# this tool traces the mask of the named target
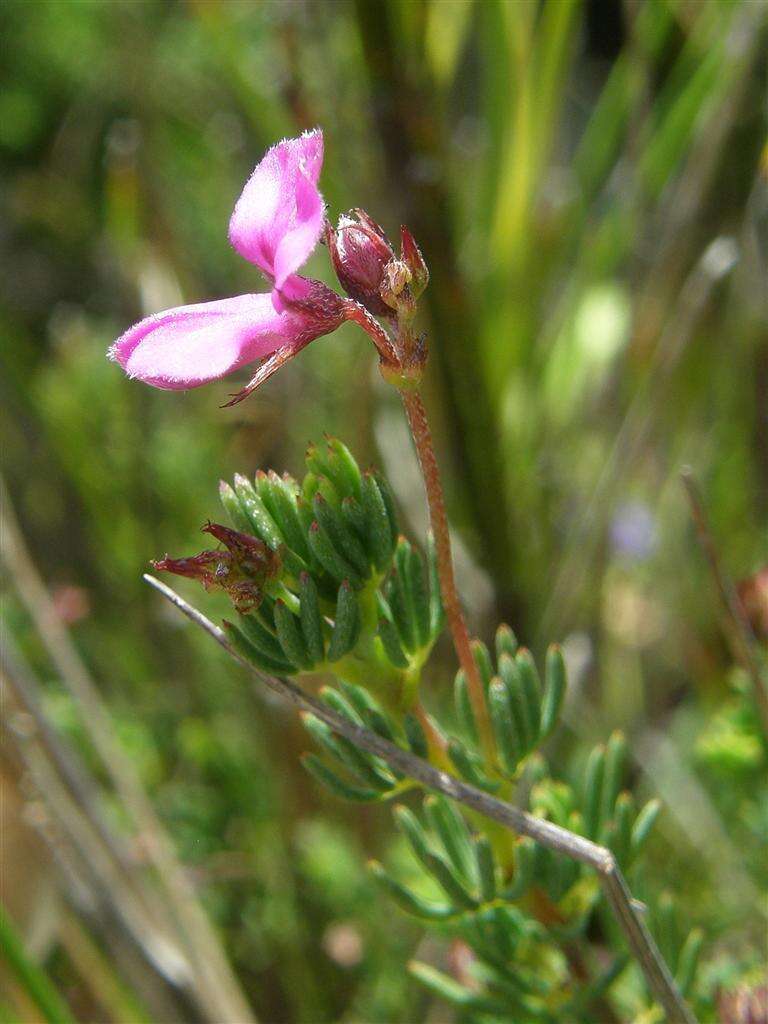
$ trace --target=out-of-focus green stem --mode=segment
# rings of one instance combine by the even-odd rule
[[[21,939],[1,904],[0,906],[0,951],[19,985],[35,1004],[49,1024],[74,1024],[74,1019],[65,1003],[44,972],[28,957]]]

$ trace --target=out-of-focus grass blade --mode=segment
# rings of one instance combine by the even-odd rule
[[[456,67],[466,41],[473,7],[473,0],[453,0],[449,3],[439,0],[432,0],[427,9],[425,36],[425,54],[432,74],[438,86],[443,90],[449,87],[455,76]]]
[[[27,954],[22,941],[4,908],[0,904],[0,951],[14,978],[20,987],[38,1008],[47,1024],[74,1024],[74,1018],[58,992],[46,974]]]

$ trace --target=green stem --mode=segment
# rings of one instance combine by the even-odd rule
[[[13,974],[21,987],[33,1001],[49,1024],[74,1024],[74,1019],[65,1003],[43,970],[29,958],[24,948],[22,941],[4,908],[0,905],[0,949]]]

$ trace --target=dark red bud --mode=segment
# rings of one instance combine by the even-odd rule
[[[429,272],[420,250],[411,233],[404,224],[401,228],[401,261],[406,264],[411,274],[410,288],[414,299],[418,298],[427,286],[429,279]]]
[[[326,238],[334,268],[341,285],[348,295],[357,301],[376,316],[392,317],[393,312],[379,294],[387,264],[394,258],[394,253],[381,228],[362,210],[353,210],[354,217],[347,215],[341,217],[337,229],[328,228]]]

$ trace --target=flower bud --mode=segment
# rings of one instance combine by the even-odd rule
[[[379,316],[392,317],[394,311],[382,298],[380,291],[388,263],[394,259],[394,254],[382,229],[363,210],[352,210],[351,215],[345,215],[340,218],[336,231],[329,226],[325,234],[334,268],[340,284],[349,296],[357,301],[373,314]]]
[[[401,228],[401,250],[400,259],[409,269],[411,276],[410,288],[413,299],[418,299],[425,289],[429,281],[429,272],[420,250],[411,233],[404,224]]]
[[[397,314],[402,319],[411,320],[416,312],[416,305],[411,286],[412,280],[412,274],[406,263],[400,259],[394,259],[387,265],[380,291],[383,299]]]

